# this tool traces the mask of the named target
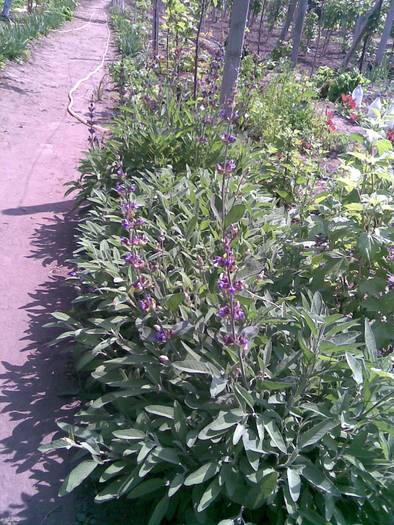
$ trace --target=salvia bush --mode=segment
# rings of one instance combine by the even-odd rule
[[[48,448],[76,448],[78,462],[61,487],[61,494],[68,493],[89,477],[95,482],[97,503],[122,498],[151,511],[147,523],[226,525],[244,524],[311,525],[391,524],[393,507],[393,377],[390,358],[380,354],[375,335],[377,321],[385,317],[376,309],[375,322],[366,307],[349,307],[360,288],[355,265],[350,267],[353,289],[333,275],[335,264],[358,264],[364,281],[387,273],[392,232],[385,206],[369,220],[370,209],[364,209],[365,194],[378,203],[391,189],[390,152],[354,150],[353,158],[327,186],[314,159],[289,167],[272,145],[258,143],[247,134],[246,116],[219,113],[214,105],[195,105],[150,71],[142,79],[138,67],[129,71],[139,82],[130,82],[129,102],[114,123],[113,136],[103,149],[95,149],[82,165],[83,176],[75,187],[91,206],[80,225],[74,270],[69,278],[79,292],[72,313],[55,313],[54,318],[66,328],[57,340],[72,339],[77,369],[86,380],[85,396],[91,398],[78,415],[74,425],[60,424],[67,435],[53,442]],[[289,179],[286,196],[273,191],[274,169]],[[345,172],[364,180],[361,190],[350,187]],[[378,251],[374,249],[377,228],[382,233]],[[379,296],[380,300],[390,292],[386,280]],[[365,288],[359,298],[364,301],[369,292]]]

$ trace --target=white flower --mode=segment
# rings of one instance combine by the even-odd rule
[[[359,108],[361,107],[363,100],[364,93],[363,89],[361,85],[359,85],[353,90],[352,95],[351,95],[356,104],[356,107]]]

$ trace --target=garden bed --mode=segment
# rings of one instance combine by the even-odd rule
[[[77,463],[60,490],[66,494],[90,477],[98,504],[126,498],[143,523],[226,525],[244,523],[323,525],[390,524],[392,520],[392,400],[394,384],[390,356],[393,340],[394,258],[392,144],[382,134],[369,143],[361,136],[350,145],[342,143],[341,164],[328,174],[322,161],[339,139],[330,129],[325,115],[315,113],[316,88],[288,71],[277,72],[264,91],[257,88],[264,72],[248,57],[244,59],[236,107],[224,113],[218,106],[216,96],[222,65],[220,55],[203,60],[197,104],[191,97],[193,86],[190,71],[181,71],[177,52],[166,60],[147,62],[147,28],[142,14],[134,13],[131,26],[115,14],[113,22],[124,58],[111,69],[124,101],[113,124],[113,136],[104,147],[94,148],[81,166],[81,180],[74,186],[80,203],[90,207],[80,224],[70,283],[80,292],[72,312],[53,314],[65,330],[58,339],[72,341],[77,371],[85,381],[84,397],[90,399],[73,425],[61,425],[66,434],[51,446],[77,449]]]

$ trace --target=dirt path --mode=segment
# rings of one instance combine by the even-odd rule
[[[105,48],[107,33],[105,10],[109,0],[85,0],[78,9],[74,20],[35,45],[31,59],[23,65],[11,64],[0,75],[0,321],[1,325],[0,348],[0,524],[49,525],[72,525],[72,502],[57,499],[58,481],[67,469],[60,457],[44,457],[36,448],[56,430],[55,420],[66,419],[75,408],[69,398],[57,396],[65,389],[70,389],[70,380],[67,376],[67,354],[51,347],[46,344],[52,335],[42,326],[50,320],[50,312],[67,307],[70,300],[69,291],[62,285],[67,271],[66,261],[72,251],[72,200],[64,197],[64,183],[77,177],[76,166],[87,147],[87,129],[66,114],[68,90],[99,63]],[[76,109],[86,114],[89,97],[104,73],[100,72],[76,92]],[[84,25],[83,29],[69,32]]]

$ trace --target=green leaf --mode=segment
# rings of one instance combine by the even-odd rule
[[[377,351],[377,347],[375,337],[370,324],[367,318],[365,320],[365,340],[366,346],[368,353],[368,357],[371,362],[376,362]]]
[[[125,429],[114,431],[113,434],[115,437],[123,440],[132,441],[139,441],[145,439],[146,436],[144,432],[141,431],[136,429],[131,428],[129,429]]]
[[[210,394],[212,398],[216,397],[226,389],[227,384],[228,380],[226,376],[218,376],[214,375],[212,379],[211,385],[210,388]]]
[[[162,522],[167,512],[169,505],[169,499],[167,495],[165,495],[158,503],[148,523],[148,525],[160,525]]]
[[[163,448],[158,447],[152,453],[153,457],[157,458],[165,462],[171,463],[177,465],[179,465],[180,460],[178,455],[175,450],[175,449],[167,447]]]
[[[170,484],[168,492],[168,496],[171,498],[182,486],[184,482],[184,474],[178,473],[173,479]]]
[[[184,297],[184,293],[177,293],[167,296],[165,303],[167,307],[171,312],[175,312],[179,306],[183,301]]]
[[[301,472],[302,476],[313,485],[324,492],[328,493],[334,496],[340,496],[340,492],[336,488],[332,482],[325,476],[319,468],[312,464],[310,464],[303,468]]]
[[[83,482],[95,469],[99,465],[96,461],[92,460],[85,460],[77,466],[68,474],[63,483],[59,491],[59,496],[63,496],[71,492]]]
[[[299,439],[298,444],[299,449],[315,444],[321,440],[327,433],[338,425],[338,422],[334,421],[330,419],[331,420],[326,420],[319,423],[312,427],[311,429],[300,435]]]
[[[152,478],[145,481],[143,481],[138,485],[127,495],[128,499],[135,499],[154,492],[159,489],[165,485],[165,481],[160,478]]]
[[[301,479],[299,473],[295,470],[288,468],[287,471],[287,475],[289,490],[291,497],[294,502],[297,502],[299,498],[300,494],[301,484]]]
[[[253,410],[254,408],[254,401],[253,397],[250,392],[248,392],[245,388],[240,385],[235,383],[234,386],[234,392],[241,406],[243,405],[243,402]]]
[[[278,473],[271,470],[270,472],[263,476],[258,485],[258,486],[248,490],[246,501],[246,507],[252,509],[256,509],[262,506],[272,494],[276,488],[278,479]]]
[[[268,420],[270,421],[264,421],[264,426],[268,433],[274,445],[275,446],[282,452],[286,454],[287,452],[287,447],[285,442],[276,424],[273,420]]]
[[[202,496],[198,505],[197,510],[198,512],[202,512],[217,498],[223,488],[220,486],[218,477],[216,477],[210,484]]]
[[[227,227],[234,223],[239,221],[243,216],[245,212],[246,207],[242,204],[235,204],[228,213],[225,218],[225,226]]]
[[[203,465],[198,469],[185,478],[184,485],[188,486],[200,484],[208,480],[217,474],[220,465],[216,462],[211,462]]]
[[[218,370],[214,366],[209,363],[192,360],[186,360],[184,361],[177,361],[172,364],[176,369],[193,374],[204,374],[213,375]]]
[[[148,413],[160,416],[169,419],[174,419],[174,408],[169,406],[157,405],[149,405],[145,407],[145,409]]]
[[[363,383],[363,366],[361,361],[356,358],[351,354],[348,352],[346,352],[346,359],[349,366],[352,371],[353,375],[354,378],[358,385]]]

